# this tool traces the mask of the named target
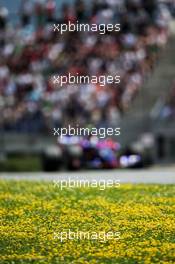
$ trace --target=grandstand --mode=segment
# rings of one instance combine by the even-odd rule
[[[135,142],[144,133],[150,133],[154,136],[161,134],[170,136],[174,128],[169,124],[164,129],[164,123],[155,117],[156,103],[166,98],[171,88],[175,60],[174,55],[174,37],[169,29],[169,24],[172,20],[173,11],[172,3],[161,3],[165,1],[104,1],[103,5],[100,1],[92,1],[91,7],[87,7],[81,0],[70,6],[70,2],[63,7],[51,0],[44,4],[44,2],[36,1],[29,7],[30,1],[25,1],[21,7],[15,5],[13,10],[20,10],[20,18],[15,27],[6,8],[0,10],[0,101],[1,121],[0,125],[1,135],[1,148],[8,152],[13,151],[41,151],[44,142],[45,147],[55,141],[51,136],[51,128],[65,126],[70,123],[84,126],[93,124],[97,127],[112,125],[121,125],[122,129],[121,143],[126,145]],[[55,22],[60,23],[77,20],[88,23],[98,23],[105,20],[111,23],[121,23],[122,27],[120,34],[109,33],[104,36],[74,33],[67,33],[61,37],[53,32],[51,25]],[[66,74],[70,72],[85,75],[115,74],[117,71],[121,77],[121,85],[108,85],[99,89],[99,85],[83,85],[59,87],[54,86],[51,77],[55,74]],[[1,3],[8,8],[8,1]]]

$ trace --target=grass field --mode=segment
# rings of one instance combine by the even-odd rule
[[[22,155],[14,155],[8,156],[8,158],[3,161],[0,161],[0,172],[25,172],[23,171],[32,172],[38,172],[42,170],[41,164],[40,157],[36,155],[30,156],[32,155],[24,155],[20,154]]]
[[[84,264],[89,263],[134,263],[175,263],[175,185],[125,185],[118,188],[106,189],[104,192],[93,188],[89,189],[72,189],[61,191],[55,188],[52,183],[47,183],[15,181],[0,181],[0,213],[1,217],[0,246],[0,253],[1,263],[33,263],[37,264],[44,263],[80,263]],[[75,231],[79,230],[84,231],[98,232],[119,231],[121,234],[120,240],[111,239],[104,243],[97,240],[66,240],[62,242],[54,237],[54,232],[68,230]]]

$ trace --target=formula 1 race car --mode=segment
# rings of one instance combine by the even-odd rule
[[[44,171],[56,171],[60,169],[68,170],[95,169],[114,169],[118,168],[125,169],[127,168],[132,169],[137,169],[141,168],[146,167],[152,164],[151,156],[148,155],[144,150],[141,152],[137,151],[130,147],[122,148],[120,144],[114,141],[110,138],[106,139],[100,139],[95,136],[86,137],[72,136],[63,136],[58,138],[57,146],[50,147],[43,152],[42,157],[42,166]]]
[[[59,138],[58,137],[58,142],[57,146],[49,147],[42,155],[42,165],[44,171],[55,171],[62,168],[70,170],[89,169],[111,169],[119,167],[119,160],[117,157],[117,153],[120,149],[120,143],[115,142],[111,139],[99,139],[93,136],[86,138],[75,136],[74,137],[68,136],[64,136]]]

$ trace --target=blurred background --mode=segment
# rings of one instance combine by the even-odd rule
[[[0,171],[54,171],[60,169],[84,169],[141,168],[156,165],[174,164],[175,158],[175,34],[174,18],[175,14],[175,1],[143,0],[94,0],[89,1],[77,0],[73,1],[59,0],[14,0],[0,0],[0,148]],[[100,140],[96,138],[80,138],[72,139],[68,136],[61,140],[53,136],[53,128],[65,127],[69,124],[74,125],[78,124],[83,127],[121,127],[121,136]],[[65,75],[69,73],[84,75],[121,75],[121,85],[108,84],[103,87],[93,84],[67,85],[63,87],[55,87],[51,78],[53,74]],[[121,32],[109,32],[103,35],[93,32],[67,32],[63,35],[53,32],[53,23],[67,23],[70,22],[116,24],[121,23]]]

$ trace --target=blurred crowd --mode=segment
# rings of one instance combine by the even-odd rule
[[[140,89],[153,70],[158,58],[159,52],[166,45],[169,34],[169,23],[171,16],[167,6],[156,0],[95,0],[87,6],[87,1],[78,0],[72,5],[65,3],[58,11],[56,2],[52,0],[43,1],[39,0],[23,0],[18,13],[19,21],[14,24],[6,7],[0,7],[0,111],[1,115],[0,126],[5,131],[34,133],[47,132],[51,128],[65,126],[69,124],[78,124],[83,125],[92,124],[97,127],[116,124],[127,110]],[[62,87],[53,84],[52,76],[56,74],[65,75],[69,73],[84,75],[113,75],[121,75],[121,84],[107,84],[103,87],[97,84],[66,85]],[[67,21],[85,23],[121,24],[121,32],[109,32],[102,36],[96,32],[65,32],[63,35],[53,32],[53,23],[69,23]]]

